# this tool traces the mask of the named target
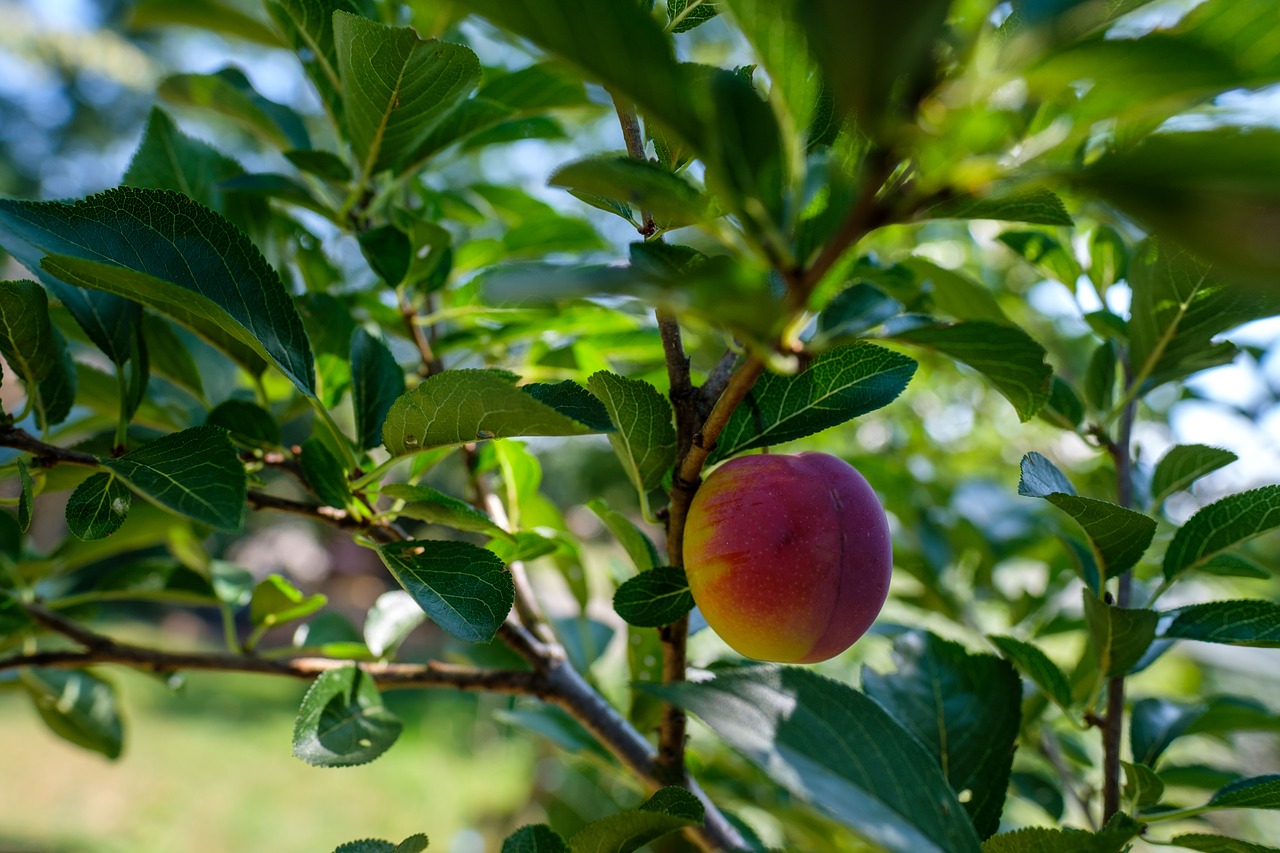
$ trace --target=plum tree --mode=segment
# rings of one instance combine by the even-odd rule
[[[871,626],[887,596],[892,563],[891,541],[885,513],[868,481],[846,461],[822,452],[793,455],[771,454],[735,458],[713,472],[697,492],[690,509],[684,544],[685,568],[691,591],[709,625],[735,650],[751,658],[792,663],[810,663],[826,660],[847,649]]]

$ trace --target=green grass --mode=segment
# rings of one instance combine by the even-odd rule
[[[387,701],[405,722],[405,732],[391,750],[373,763],[357,768],[323,769],[308,766],[291,755],[293,716],[305,686],[260,676],[193,675],[178,693],[154,679],[131,673],[110,672],[121,696],[126,729],[124,754],[115,763],[66,743],[46,730],[23,692],[0,692],[0,853],[219,853],[249,851],[280,853],[328,853],[341,843],[367,836],[397,841],[419,831],[431,836],[433,850],[449,850],[452,836],[467,828],[482,832],[486,849],[498,849],[511,814],[526,803],[535,755],[529,739],[503,738],[487,719],[501,699],[440,693],[390,695]]]

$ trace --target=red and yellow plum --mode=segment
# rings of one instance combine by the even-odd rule
[[[869,483],[849,463],[825,453],[803,453],[795,455],[771,454],[734,458],[711,473],[696,493],[688,514],[683,553],[691,593],[710,627],[731,647],[746,657],[789,663],[814,663],[840,654],[869,629],[887,597],[892,564],[891,541],[885,514]]]

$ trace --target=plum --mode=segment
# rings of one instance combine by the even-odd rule
[[[688,514],[683,549],[685,569],[692,594],[709,626],[730,646],[745,657],[789,663],[813,663],[833,657],[851,646],[872,624],[887,597],[892,564],[891,541],[886,516],[871,486],[851,464],[829,454],[808,452],[794,455],[770,454],[736,457],[713,471],[695,494]]]

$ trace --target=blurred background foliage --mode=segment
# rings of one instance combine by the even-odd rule
[[[435,849],[458,853],[492,850],[513,826],[548,819],[565,833],[593,818],[635,804],[641,792],[612,772],[572,723],[519,701],[438,693],[388,697],[408,726],[404,743],[371,766],[329,772],[290,759],[288,737],[303,686],[241,676],[189,676],[176,685],[125,673],[116,677],[134,734],[117,764],[73,749],[44,732],[23,698],[0,691],[0,851],[319,851],[362,833],[394,836],[427,831]],[[1036,612],[1039,642],[1060,662],[1079,655],[1079,591],[1061,592],[1078,568],[1055,534],[1069,527],[1050,507],[1017,496],[1018,462],[1035,449],[1067,468],[1082,493],[1112,494],[1111,468],[1078,434],[1039,420],[1022,425],[1008,403],[975,377],[927,357],[905,396],[894,405],[800,444],[849,458],[877,488],[891,514],[897,546],[894,593],[874,635],[820,670],[853,682],[863,664],[885,672],[893,637],[907,626],[956,635],[958,626],[1001,633]],[[156,86],[171,75],[239,69],[258,92],[305,115],[310,132],[324,134],[321,103],[253,0],[0,0],[0,194],[29,198],[74,198],[119,184],[154,104]],[[603,366],[664,385],[660,340],[647,315],[622,301],[606,312],[583,300],[562,309],[486,312],[465,303],[473,272],[497,259],[561,254],[612,261],[635,233],[626,224],[545,185],[551,170],[583,153],[622,148],[605,93],[591,86],[588,103],[541,125],[510,128],[511,142],[473,156],[459,150],[432,167],[416,188],[421,206],[463,223],[467,233],[453,261],[460,294],[436,350],[445,359],[473,348],[533,379],[583,379]],[[1217,497],[1280,479],[1280,324],[1267,320],[1231,335],[1243,348],[1233,361],[1149,396],[1135,434],[1140,476],[1174,443],[1204,443],[1233,449],[1243,460],[1207,477],[1163,507],[1175,523]],[[534,564],[553,613],[571,614],[583,584],[593,595],[571,650],[605,692],[625,704],[627,631],[608,610],[609,579],[628,575],[624,557],[586,504],[599,497],[639,522],[635,497],[602,437],[527,442],[541,466],[542,500],[521,509],[581,539],[584,578],[565,584],[563,555]],[[988,221],[940,221],[882,229],[864,246],[870,260],[913,258],[970,276],[1002,311],[1042,342],[1065,379],[1083,381],[1094,338],[1085,316],[1104,307],[1126,311],[1126,288],[1099,289],[1049,266],[1029,264],[998,237],[1009,229]],[[255,517],[224,558],[260,576],[278,570],[306,590],[322,590],[353,621],[388,587],[379,565],[340,534],[273,517]],[[1280,673],[1266,651],[1183,643],[1130,680],[1131,695],[1191,702],[1222,694],[1257,698],[1280,711]],[[355,242],[319,217],[298,212],[306,230],[285,259],[307,290],[327,290],[392,326],[395,310],[360,297],[374,281]],[[1272,770],[1279,760],[1276,715],[1263,714],[1242,732],[1206,732],[1179,740],[1170,756],[1193,788],[1233,748],[1242,774]],[[488,67],[522,67],[529,57],[485,23],[462,19],[465,2],[416,0],[405,5],[418,32],[469,44]],[[285,171],[288,164],[244,126],[192,105],[170,85],[160,99],[186,133],[210,142],[254,172]],[[1028,749],[1018,754],[1006,824],[1054,822],[1071,811],[1048,766]],[[691,769],[710,787],[735,792],[741,802],[774,803],[775,790],[758,772],[696,729]],[[860,850],[859,843],[809,810],[784,803],[739,814],[772,841],[785,823],[796,849]],[[1280,124],[1275,88],[1217,98],[1178,120],[1194,125]],[[938,170],[965,140],[970,155],[1004,139],[998,113],[938,112]],[[1230,596],[1280,598],[1275,572],[1263,580],[1198,577],[1164,602]],[[720,21],[713,21],[681,37],[684,57],[730,65],[747,50]],[[1136,236],[1132,226],[1086,209],[1076,229],[1048,228],[1078,260],[1090,258],[1091,239],[1104,224]],[[196,611],[165,616],[163,636],[197,643],[219,630],[215,617]],[[1132,33],[1175,24],[1197,4],[1165,1],[1123,21]],[[688,338],[696,374],[709,371],[722,351],[716,334]],[[1246,834],[1280,838],[1276,817],[1257,811],[1228,814]],[[691,640],[691,661],[704,666],[733,655],[705,630]],[[407,658],[449,655],[443,633],[415,633]],[[304,303],[323,364],[326,298],[313,293]],[[167,430],[190,421],[157,405],[140,409],[137,423]],[[1057,733],[1074,761],[1094,761],[1092,740],[1066,729]],[[232,381],[213,357],[199,364],[210,400]],[[461,463],[450,458],[431,477],[452,494],[464,489]],[[110,614],[126,632],[158,615],[146,607],[117,607]],[[1263,566],[1280,564],[1275,536],[1254,541],[1247,552]],[[177,524],[155,555],[184,554],[183,527]],[[48,547],[64,532],[48,525],[33,535]],[[405,363],[414,353],[403,340],[393,343]],[[80,571],[73,546],[58,557]],[[79,576],[72,570],[63,582],[74,593]],[[1035,119],[1052,127],[1052,109]]]

